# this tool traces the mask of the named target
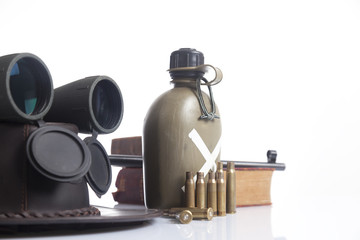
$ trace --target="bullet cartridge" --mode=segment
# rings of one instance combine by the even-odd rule
[[[181,223],[186,224],[190,223],[191,222],[193,218],[192,214],[189,210],[186,210],[182,211],[176,215],[176,219],[178,219]]]
[[[235,213],[236,211],[236,175],[234,162],[229,162],[227,163],[226,178],[226,213]]]
[[[223,172],[219,172],[218,175],[218,179],[216,180],[217,184],[217,195],[218,211],[217,215],[220,216],[225,216],[226,214],[226,187],[224,179],[224,174]]]
[[[205,208],[206,206],[205,186],[204,174],[203,172],[197,172],[196,190],[196,207],[199,208]]]
[[[214,211],[214,215],[217,215],[217,184],[215,178],[215,172],[210,171],[207,185],[207,205],[210,209],[210,206]]]
[[[201,208],[203,209],[197,208],[190,208],[184,207],[186,208],[172,208],[167,210],[166,212],[169,214],[175,214],[183,211],[186,210],[190,211],[192,214],[192,218],[195,219],[199,219],[212,220],[212,219],[214,216],[214,212],[212,208]]]
[[[170,212],[164,212],[163,215],[166,216],[171,217],[175,217],[179,222],[183,224],[187,224],[191,222],[193,218],[191,211],[185,209],[185,210],[180,211],[176,212],[168,213]]]
[[[217,168],[215,175],[215,178],[217,181],[219,173],[222,172],[223,173],[224,172],[223,169],[223,163],[221,162],[216,162]]]
[[[195,186],[193,178],[193,176],[192,172],[186,172],[185,192],[185,206],[188,207],[195,207]]]

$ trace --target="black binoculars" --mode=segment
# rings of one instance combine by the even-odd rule
[[[18,123],[34,125],[37,129],[30,134],[26,141],[26,155],[31,165],[43,176],[57,182],[75,182],[84,176],[89,184],[98,196],[106,194],[111,182],[111,166],[106,152],[102,145],[96,140],[97,134],[107,134],[115,131],[120,125],[123,114],[123,101],[121,91],[114,80],[106,76],[91,76],[65,85],[54,90],[51,76],[48,69],[41,59],[31,53],[21,53],[0,57],[0,123]],[[91,134],[92,136],[82,140],[77,136],[77,132]]]

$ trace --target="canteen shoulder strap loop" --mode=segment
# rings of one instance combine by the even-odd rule
[[[202,113],[202,114],[200,117],[200,119],[212,120],[215,118],[219,119],[220,118],[217,114],[216,116],[216,108],[215,103],[212,92],[211,85],[209,84],[210,85],[205,84],[209,82],[203,77],[202,78],[198,78],[196,81],[196,85],[197,97],[198,97]],[[208,89],[210,97],[211,111],[211,112],[208,111],[206,107],[202,96],[201,87],[201,81],[203,81],[206,83],[203,85],[207,85]]]

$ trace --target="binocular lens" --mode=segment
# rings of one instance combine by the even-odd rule
[[[19,109],[26,114],[30,114],[34,111],[36,104],[37,100],[36,77],[36,72],[32,71],[32,70],[23,58],[14,65],[11,71],[10,78],[10,90],[14,101]]]
[[[105,129],[111,129],[115,127],[119,123],[122,113],[122,97],[121,97],[117,87],[114,84],[114,83],[106,79],[102,79],[104,80],[98,82],[95,87],[93,92],[92,99],[92,107],[95,118],[99,125]]]
[[[47,70],[41,62],[36,59],[32,57],[25,57],[18,60],[12,67],[10,73],[9,80],[9,84],[11,96],[18,110],[28,116],[34,116],[42,113],[47,106],[48,108],[51,97],[53,89],[52,88],[52,81],[50,76]]]

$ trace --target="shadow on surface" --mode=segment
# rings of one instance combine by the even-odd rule
[[[151,221],[144,221],[142,222],[118,223],[112,223],[80,224],[64,224],[55,226],[49,225],[33,225],[29,226],[3,227],[0,228],[0,238],[12,238],[25,237],[31,238],[35,237],[58,236],[81,235],[85,234],[100,233],[119,231],[124,231],[147,226],[151,226]]]

